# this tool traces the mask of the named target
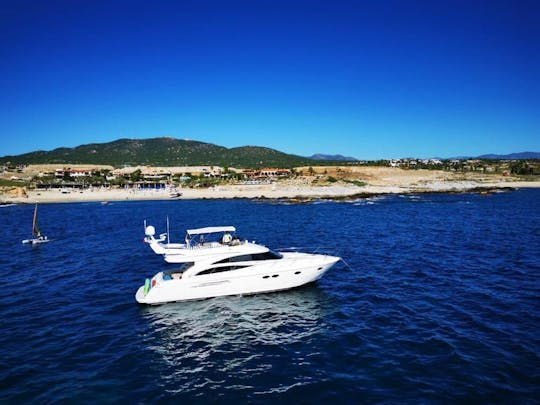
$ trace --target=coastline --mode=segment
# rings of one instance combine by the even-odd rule
[[[282,199],[296,200],[303,202],[315,199],[343,200],[359,198],[367,198],[378,195],[395,194],[446,193],[455,193],[478,192],[483,194],[500,191],[522,188],[540,188],[540,181],[504,181],[482,182],[469,180],[459,181],[430,181],[419,184],[385,184],[358,186],[353,184],[339,182],[328,185],[312,185],[294,181],[252,185],[222,185],[205,189],[197,188],[181,188],[175,189],[183,194],[179,197],[171,197],[171,190],[167,189],[158,190],[112,189],[101,189],[71,190],[68,194],[59,190],[30,190],[21,195],[16,196],[2,195],[0,200],[3,204],[40,203],[99,202],[124,201],[206,199],[232,199],[237,198],[277,200]]]

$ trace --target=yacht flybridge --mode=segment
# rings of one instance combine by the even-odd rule
[[[340,257],[318,254],[291,252],[275,252],[265,246],[235,237],[235,227],[231,226],[210,227],[187,230],[185,243],[170,243],[168,233],[162,234],[156,239],[154,226],[146,226],[145,231],[145,241],[155,253],[163,256],[166,262],[177,264],[173,269],[156,273],[151,279],[145,279],[145,284],[138,289],[135,297],[138,302],[144,304],[160,304],[168,302],[191,300],[230,295],[253,294],[294,288],[317,280],[338,261]]]
[[[196,257],[200,260],[207,256],[221,255],[233,251],[242,252],[240,246],[249,243],[246,241],[242,241],[233,234],[236,230],[234,226],[209,227],[187,230],[185,239],[185,243],[170,243],[168,240],[168,233],[161,234],[158,239],[154,239],[155,229],[152,225],[145,227],[145,242],[149,244],[152,250],[159,255],[163,255],[165,261],[169,263],[185,263],[191,257]],[[217,235],[221,236],[220,240],[216,240]],[[167,239],[167,243],[163,242]]]

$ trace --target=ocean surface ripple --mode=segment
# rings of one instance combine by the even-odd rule
[[[30,235],[33,205],[0,207],[0,222],[5,233],[0,242],[0,268],[3,280],[0,301],[0,403],[157,403],[185,401],[201,403],[266,403],[273,400],[286,403],[416,402],[466,402],[538,403],[540,399],[540,190],[527,189],[495,194],[437,194],[390,196],[346,202],[324,202],[294,205],[267,201],[238,200],[89,203],[39,205],[39,227],[54,241],[34,248],[20,243]],[[150,307],[137,305],[133,295],[144,279],[169,266],[142,243],[144,218],[163,233],[167,214],[170,219],[173,239],[180,241],[186,228],[216,225],[235,225],[241,235],[274,248],[297,247],[340,255],[345,259],[317,283],[282,293],[227,297]]]

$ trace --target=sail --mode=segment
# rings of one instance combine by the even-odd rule
[[[32,232],[34,235],[39,237],[41,234],[38,228],[37,219],[37,203],[35,207],[33,221]]]

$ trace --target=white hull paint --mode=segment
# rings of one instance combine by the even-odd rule
[[[213,297],[232,295],[245,295],[290,289],[316,281],[341,258],[325,255],[301,253],[284,253],[282,259],[260,262],[249,267],[232,271],[214,274],[198,275],[178,279],[164,280],[162,271],[155,275],[151,281],[156,284],[145,294],[143,285],[138,289],[135,296],[138,303],[155,305],[171,302],[203,299]]]
[[[50,239],[27,239],[22,241],[23,244],[30,244],[34,245],[39,244],[46,243],[50,241]]]

